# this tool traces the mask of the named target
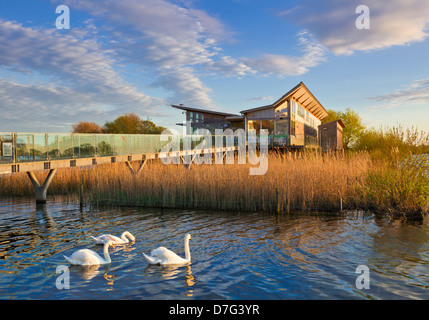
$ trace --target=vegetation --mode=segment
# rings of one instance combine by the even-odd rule
[[[355,147],[359,142],[361,137],[365,130],[365,127],[361,118],[356,112],[349,108],[344,111],[335,111],[328,108],[328,116],[323,119],[322,123],[327,123],[336,120],[340,119],[344,122],[345,126],[343,130],[343,144],[345,149],[350,149]]]
[[[313,152],[306,153],[276,153],[270,154],[268,172],[263,176],[249,176],[250,164],[240,165],[192,165],[190,170],[182,165],[165,165],[155,159],[145,167],[139,176],[131,175],[126,165],[122,163],[110,164],[84,168],[59,169],[49,189],[49,195],[67,195],[78,192],[82,184],[85,191],[86,202],[105,204],[191,208],[206,208],[224,210],[253,210],[274,211],[287,212],[294,210],[335,210],[356,208],[361,201],[359,191],[350,185],[362,184],[364,176],[368,170],[369,160],[367,153],[363,152],[350,155],[332,153],[323,155]],[[32,195],[34,191],[25,173],[18,173],[2,179],[3,193],[11,195]],[[46,173],[36,172],[36,175],[42,182]]]
[[[72,125],[72,132],[75,133],[103,133],[103,128],[94,122],[88,122],[82,121],[78,123]]]
[[[429,134],[414,128],[404,130],[401,126],[390,129],[366,130],[361,137],[357,148],[365,150],[371,157],[372,165],[366,176],[365,183],[362,189],[366,205],[376,212],[389,212],[393,214],[410,218],[417,218],[429,211]]]
[[[157,125],[148,119],[144,120],[134,113],[128,113],[123,115],[122,115],[112,121],[107,121],[102,128],[97,124],[93,122],[85,122],[83,121],[72,125],[73,133],[102,133],[125,134],[160,134],[165,128]]]

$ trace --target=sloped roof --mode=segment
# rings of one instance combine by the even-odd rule
[[[241,111],[242,114],[253,112],[276,107],[282,103],[287,99],[292,98],[317,117],[322,120],[329,114],[326,110],[322,105],[314,96],[309,89],[305,86],[303,82],[301,82],[293,88],[279,99],[275,102],[273,104],[251,109]]]
[[[182,105],[176,106],[178,105],[170,105],[174,108],[186,111],[189,111],[202,113],[206,113],[231,117],[242,117],[239,115],[215,111],[203,109],[194,108],[190,107],[186,107]]]

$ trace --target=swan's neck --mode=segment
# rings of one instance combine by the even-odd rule
[[[110,263],[111,261],[111,259],[108,251],[109,245],[109,243],[106,243],[104,246],[104,258],[107,263]]]
[[[126,231],[122,233],[121,238],[123,241],[127,242],[128,241],[127,236],[127,232]]]
[[[185,259],[189,261],[191,261],[191,256],[189,246],[189,238],[185,238],[184,244],[185,254]]]

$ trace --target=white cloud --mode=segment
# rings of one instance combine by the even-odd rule
[[[412,82],[407,88],[391,93],[377,96],[369,98],[369,100],[388,103],[389,106],[399,106],[408,103],[420,104],[429,103],[429,79],[423,79]]]
[[[248,66],[253,69],[263,73],[274,74],[285,76],[291,75],[294,76],[303,74],[308,72],[309,68],[317,65],[325,60],[325,54],[326,50],[323,46],[313,39],[309,33],[305,31],[298,34],[298,43],[301,49],[304,54],[302,56],[292,57],[284,55],[264,54],[255,58],[242,58],[241,60]]]
[[[424,40],[428,37],[427,28],[429,24],[429,2],[425,0],[391,0],[373,1],[366,3],[370,10],[370,30],[357,30],[355,23],[359,15],[355,13],[357,6],[363,4],[361,0],[350,0],[346,1],[330,0],[323,1],[307,0],[296,7],[279,13],[280,16],[303,27],[316,37],[318,41],[334,53],[339,55],[350,54],[356,51],[365,51],[383,49],[397,45],[406,45]]]
[[[207,106],[216,108],[209,94],[210,90],[202,82],[201,75],[209,75],[211,71],[227,76],[242,76],[252,72],[249,67],[245,66],[242,62],[221,53],[222,49],[218,45],[218,40],[230,38],[231,34],[220,20],[201,10],[183,7],[163,0],[127,0],[119,2],[115,0],[106,0],[101,7],[98,1],[90,0],[70,0],[65,2],[78,9],[87,11],[92,15],[104,21],[108,21],[113,31],[108,35],[114,40],[112,47],[117,54],[117,58],[152,70],[160,77],[152,83],[173,93],[169,100],[180,99],[180,103],[202,107]]]
[[[65,125],[72,119],[79,121],[88,117],[102,114],[109,118],[113,115],[119,115],[125,111],[138,110],[142,113],[152,116],[161,114],[159,108],[165,103],[161,99],[148,97],[131,85],[125,82],[115,70],[115,62],[110,56],[108,51],[102,49],[96,40],[85,39],[77,37],[78,32],[73,35],[64,35],[52,30],[40,29],[25,27],[16,22],[0,20],[0,66],[13,72],[26,74],[27,81],[33,76],[34,80],[25,82],[16,80],[22,78],[17,74],[14,81],[1,79],[0,83],[1,107],[5,113],[2,118],[3,122],[7,118],[19,114],[21,121],[25,121],[29,124],[33,123],[38,119],[50,120],[56,118],[58,126]],[[105,113],[108,108],[110,113]]]

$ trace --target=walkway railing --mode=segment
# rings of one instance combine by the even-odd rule
[[[84,158],[156,153],[161,152],[161,148],[178,136],[164,136],[153,134],[92,134],[60,133],[0,133],[0,163],[13,163],[37,161],[45,161]],[[203,136],[180,136],[180,150],[188,149],[192,150],[202,141]],[[237,146],[238,142],[238,137],[233,138],[233,146]],[[225,147],[226,145],[226,136],[221,136]],[[212,145],[215,146],[215,142],[216,136],[212,136]]]
[[[156,153],[159,153],[164,145],[178,136],[167,136],[168,141],[164,141],[166,136],[151,134],[89,134],[67,133],[0,133],[0,164],[58,160],[126,155]],[[285,135],[269,137],[269,147],[308,146],[318,146],[317,138],[307,135],[297,135],[293,136]],[[194,136],[180,136],[180,147],[182,151],[188,148],[193,149],[201,142],[203,136]],[[234,136],[233,146],[238,146],[238,138]],[[227,146],[226,136],[222,136],[223,145]],[[212,146],[215,146],[215,142],[216,136],[212,136]],[[183,143],[186,138],[188,143]]]

